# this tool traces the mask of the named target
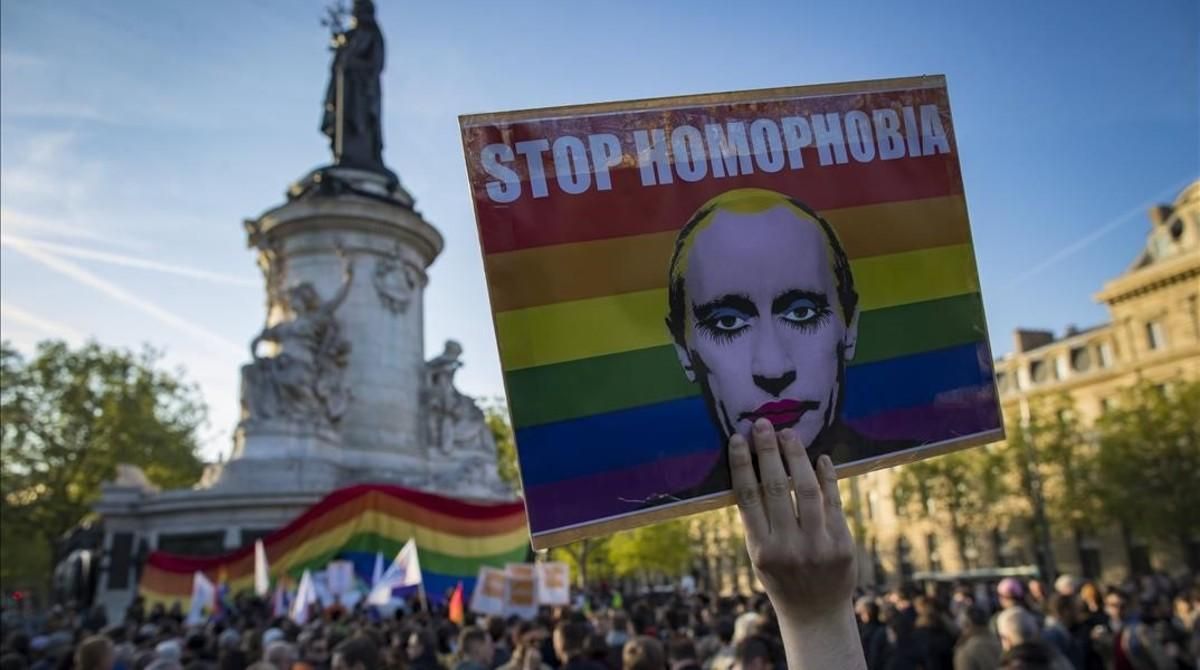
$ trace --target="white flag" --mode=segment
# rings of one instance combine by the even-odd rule
[[[384,572],[384,558],[382,552],[376,552],[375,561],[372,573],[371,586],[372,588],[380,582]]]
[[[311,572],[306,569],[302,576],[291,611],[291,619],[299,625],[303,625],[308,621],[310,605],[318,601],[314,581]]]
[[[256,595],[260,597],[265,597],[270,591],[270,585],[269,570],[265,548],[261,539],[255,541],[254,586]]]
[[[205,609],[212,611],[216,594],[216,588],[203,572],[195,571],[193,578],[193,587],[189,612],[186,620],[189,626],[203,624],[206,618]]]
[[[397,588],[419,585],[422,580],[417,549],[414,541],[410,539],[399,552],[392,563],[373,587],[367,603],[377,605],[385,605],[390,601],[392,591]]]
[[[537,602],[542,605],[570,605],[569,566],[563,562],[544,562],[536,565],[535,569]]]
[[[504,570],[488,566],[481,566],[476,581],[469,605],[470,610],[479,614],[492,615],[505,615],[505,594],[507,586],[507,578]]]

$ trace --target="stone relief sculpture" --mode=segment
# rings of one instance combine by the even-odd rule
[[[453,384],[454,375],[461,366],[462,346],[454,340],[447,340],[443,353],[426,363],[426,407],[430,441],[439,456],[449,457],[458,467],[442,476],[442,481],[434,482],[437,487],[449,490],[469,490],[481,495],[507,496],[512,494],[498,477],[496,445],[485,415],[472,398],[459,392]]]
[[[393,314],[404,313],[411,301],[414,292],[421,283],[420,274],[415,268],[403,261],[398,250],[382,256],[376,262],[373,284],[383,305]]]
[[[354,273],[353,261],[338,249],[343,262],[343,282],[336,295],[324,303],[312,284],[304,282],[285,290],[287,319],[263,329],[252,341],[250,346],[253,362],[242,367],[242,423],[251,425],[264,420],[282,420],[308,424],[335,425],[344,413],[350,400],[350,390],[342,380],[350,351],[350,343],[342,334],[334,314],[349,292]],[[258,348],[263,342],[275,344],[275,356],[259,356]]]
[[[462,365],[460,358],[462,351],[461,345],[453,340],[446,340],[443,353],[426,363],[428,427],[431,443],[444,454],[448,454],[453,450],[455,425],[458,420],[461,406],[461,396],[453,385],[454,375]]]

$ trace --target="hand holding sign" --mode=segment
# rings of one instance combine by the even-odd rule
[[[752,427],[760,475],[756,476],[749,446],[742,436],[736,433],[729,439],[729,460],[733,485],[743,523],[749,557],[778,615],[790,669],[830,667],[866,668],[851,604],[855,582],[854,546],[843,514],[833,464],[827,455],[820,456],[817,475],[811,466],[804,446],[790,428],[777,433],[768,420],[759,418]]]

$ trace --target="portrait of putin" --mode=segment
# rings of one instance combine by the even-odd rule
[[[773,191],[749,188],[727,191],[703,204],[678,233],[670,263],[667,324],[684,375],[700,388],[712,421],[725,441],[736,432],[748,438],[755,419],[766,418],[779,430],[791,428],[807,447],[812,458],[827,453],[838,463],[862,459],[893,448],[864,439],[843,423],[841,416],[847,365],[853,358],[859,337],[859,300],[847,255],[832,226],[800,200]]]

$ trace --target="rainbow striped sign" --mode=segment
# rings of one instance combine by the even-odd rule
[[[278,579],[297,585],[304,570],[323,570],[332,559],[352,561],[358,576],[369,585],[377,553],[382,553],[388,563],[411,537],[416,543],[427,597],[435,601],[460,582],[471,588],[481,566],[500,567],[525,560],[529,548],[521,503],[485,504],[470,503],[389,485],[363,484],[333,491],[281,529],[263,538],[273,585]],[[227,555],[208,557],[185,557],[158,551],[149,554],[140,579],[139,592],[148,602],[188,606],[194,573],[201,570],[214,583],[226,583],[232,593],[252,588],[254,576],[254,547],[252,543]]]
[[[463,116],[460,121],[500,354],[514,426],[533,544],[538,548],[729,503],[724,445],[732,431],[745,432],[758,416],[798,432],[815,453],[830,453],[844,476],[1003,437],[968,217],[944,77],[923,77]]]

